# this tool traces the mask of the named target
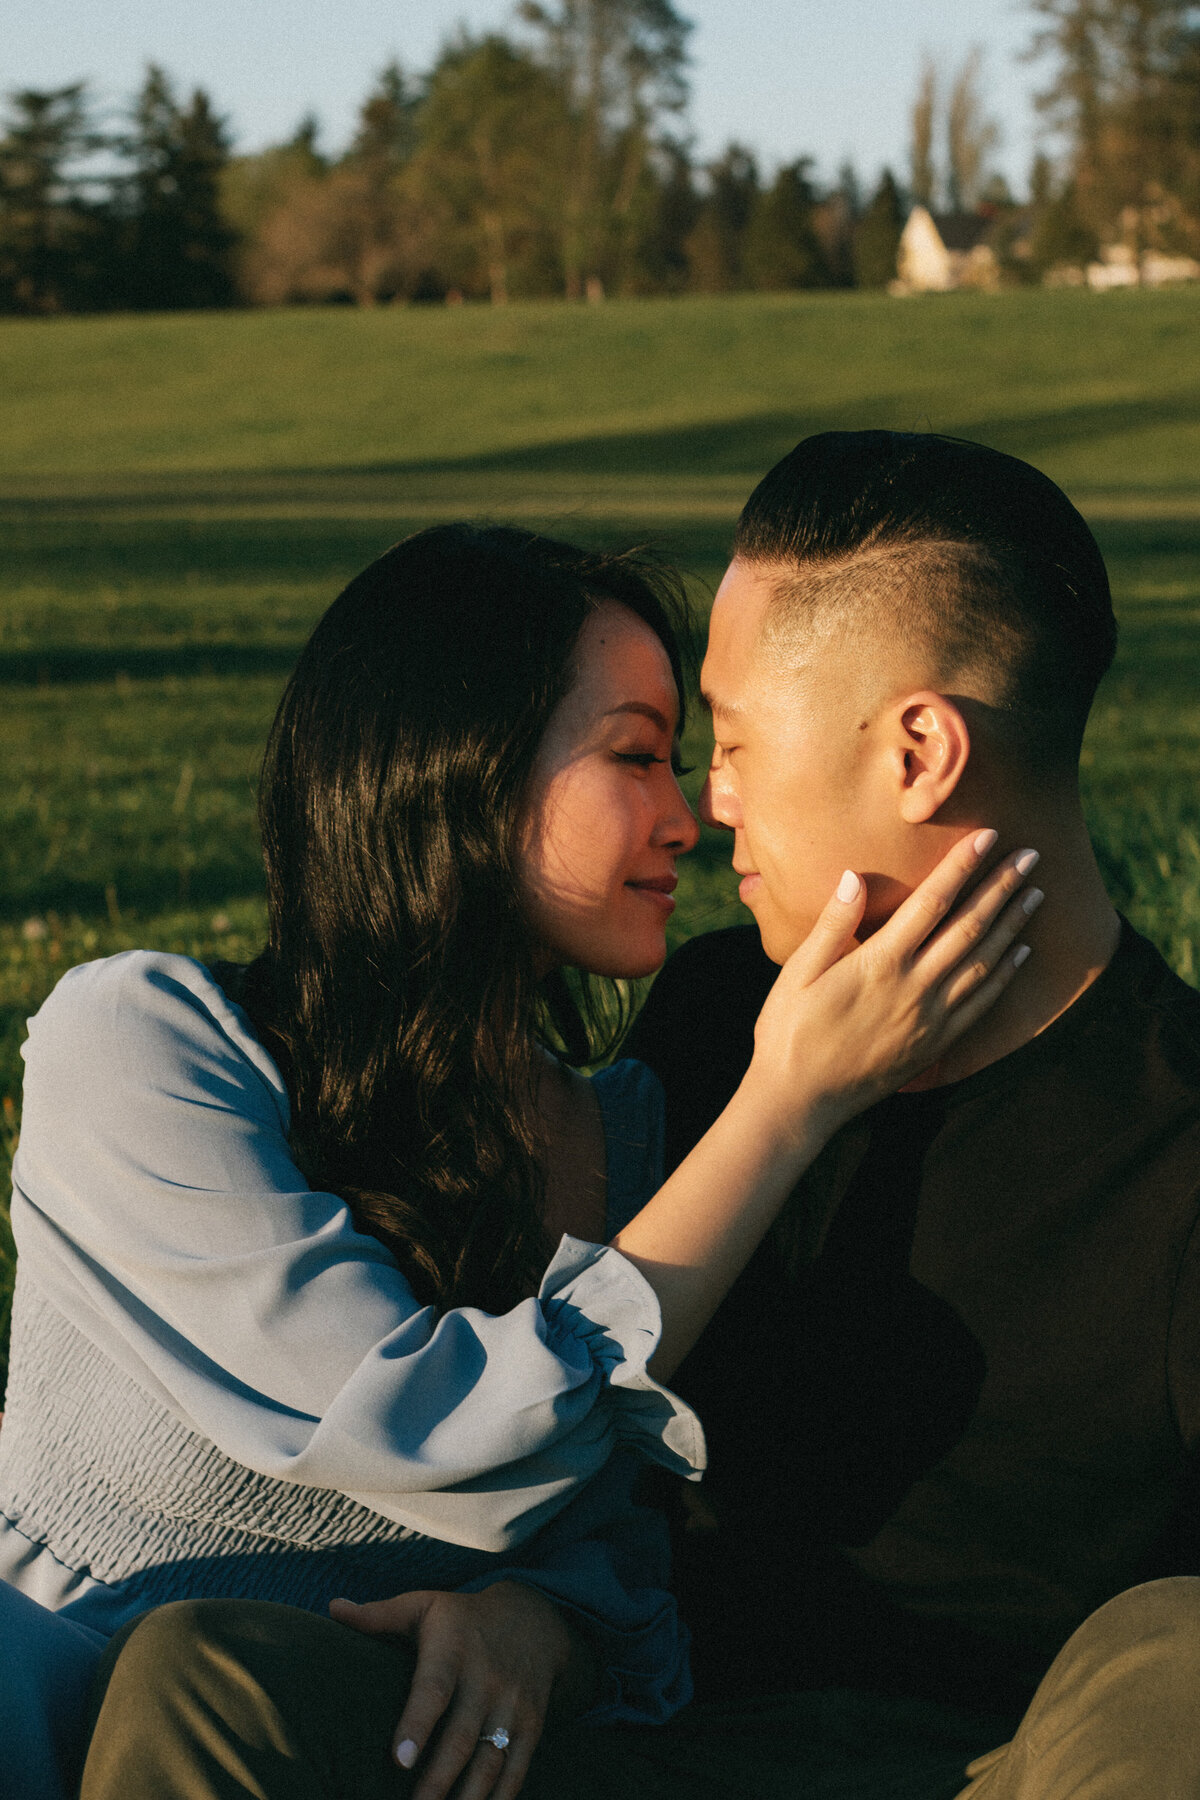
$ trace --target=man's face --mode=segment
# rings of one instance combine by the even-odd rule
[[[699,806],[705,820],[734,830],[733,867],[743,875],[740,896],[755,916],[767,955],[781,963],[802,941],[848,867],[870,876],[867,927],[886,917],[905,891],[879,873],[891,866],[896,820],[886,781],[880,781],[881,747],[876,728],[879,683],[863,667],[862,648],[814,630],[812,642],[782,667],[760,646],[768,605],[782,571],[733,561],[714,602],[701,686],[712,708],[716,750]]]

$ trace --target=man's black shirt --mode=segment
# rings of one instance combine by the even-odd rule
[[[692,1518],[676,1532],[681,1598],[694,1630],[700,1691],[846,1685],[1019,1710],[1069,1632],[1110,1595],[1151,1575],[1200,1571],[1195,1486],[1200,1424],[1200,1000],[1127,925],[1112,964],[1067,1013],[1026,1046],[959,1083],[890,1099],[841,1133],[818,1160],[675,1380],[709,1432],[712,1529]],[[656,1070],[666,1089],[669,1167],[682,1158],[731,1096],[750,1059],[754,1019],[777,972],[749,927],[693,940],[669,961],[636,1027],[629,1049]]]

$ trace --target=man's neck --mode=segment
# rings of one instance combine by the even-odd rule
[[[1042,888],[1046,898],[1020,936],[1033,952],[994,1007],[939,1062],[909,1085],[909,1091],[943,1085],[963,1079],[1028,1043],[1068,1009],[1103,971],[1116,950],[1120,932],[1119,920],[1104,886],[1078,805],[1067,801],[1024,816],[1014,828],[1002,830],[1001,844],[1027,843],[1039,849],[1041,859],[1028,884]]]

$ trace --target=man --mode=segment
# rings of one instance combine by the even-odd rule
[[[684,1153],[729,1096],[749,1058],[754,1017],[779,964],[801,940],[843,866],[868,872],[868,927],[886,917],[956,836],[977,823],[1040,849],[1045,904],[1028,929],[1029,967],[941,1066],[835,1139],[676,1380],[708,1429],[710,1516],[680,1534],[680,1576],[702,1696],[824,1695],[793,1716],[833,1793],[957,1795],[965,1761],[1011,1736],[1059,1649],[1104,1602],[1023,1738],[979,1772],[969,1794],[1200,1795],[1200,1582],[1125,1592],[1154,1577],[1200,1573],[1197,1446],[1200,1441],[1200,1001],[1116,915],[1103,889],[1078,802],[1078,751],[1092,695],[1114,652],[1115,632],[1104,565],[1084,522],[1048,479],[998,452],[934,437],[864,431],[809,438],[769,474],[748,502],[714,607],[703,677],[717,741],[701,812],[734,833],[733,861],[756,926],[689,943],[660,976],[631,1046],[664,1080],[673,1160]]]
[[[525,1789],[540,1800],[749,1796],[756,1800],[1174,1800],[1200,1795],[1200,1511],[1196,1495],[1200,1413],[1200,1001],[1116,915],[1104,891],[1080,811],[1075,769],[1088,707],[1116,642],[1107,578],[1087,526],[1052,483],[1024,464],[974,444],[870,431],[809,438],[770,473],[748,502],[715,606],[703,676],[717,742],[701,810],[734,833],[733,860],[756,925],[692,941],[657,982],[632,1044],[664,1082],[672,1163],[700,1136],[742,1077],[763,995],[848,865],[868,876],[867,930],[877,926],[964,831],[995,825],[1002,845],[1036,844],[1046,902],[1027,932],[1031,960],[992,1012],[923,1081],[840,1133],[802,1184],[677,1378],[708,1427],[711,1475],[677,1529],[680,1594],[694,1629],[699,1701],[666,1727],[551,1731]]]

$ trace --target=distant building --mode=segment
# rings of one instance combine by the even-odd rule
[[[897,277],[890,290],[899,294],[950,290],[962,288],[995,289],[1000,285],[1000,265],[989,239],[995,225],[992,216],[967,213],[933,215],[924,205],[912,208],[901,235],[897,255]]]
[[[1152,251],[1144,253],[1139,264],[1135,249],[1127,243],[1116,243],[1102,247],[1099,260],[1088,264],[1083,277],[1092,289],[1102,291],[1120,287],[1144,286],[1155,287],[1200,278],[1200,263],[1188,256],[1164,254]]]

